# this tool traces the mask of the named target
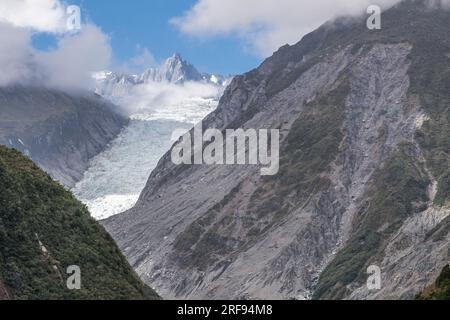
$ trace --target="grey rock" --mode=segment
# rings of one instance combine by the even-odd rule
[[[115,106],[95,95],[90,93],[75,93],[71,94],[42,88],[17,87],[0,88],[0,143],[18,150],[29,157],[56,180],[69,188],[74,186],[82,177],[89,164],[89,160],[105,149],[111,140],[115,138],[127,122],[127,118],[118,113]]]
[[[339,120],[322,128],[335,127],[342,136],[331,161],[312,179],[312,188],[293,188],[278,197],[270,198],[271,192],[276,195],[289,181],[278,181],[273,190],[263,189],[269,183],[259,175],[259,168],[252,166],[175,166],[170,160],[170,151],[162,158],[133,209],[103,222],[140,276],[165,298],[214,299],[288,299],[310,299],[324,270],[347,244],[354,231],[358,215],[370,202],[370,186],[376,178],[376,174],[404,143],[412,145],[411,156],[427,170],[427,164],[415,136],[428,116],[418,97],[411,94],[411,54],[417,54],[413,42],[405,40],[405,23],[384,33],[369,33],[362,24],[338,21],[334,24],[327,24],[306,37],[297,45],[283,47],[256,69],[233,80],[226,90],[217,109],[203,121],[204,128],[281,128],[281,154],[286,156],[299,122],[309,117],[327,117],[320,112],[322,108],[338,108]],[[448,261],[448,228],[437,240],[429,235],[450,215],[446,207],[435,207],[432,201],[436,193],[436,179],[430,174],[429,201],[424,209],[411,212],[393,235],[386,239],[387,246],[380,254],[384,288],[377,292],[370,292],[357,281],[350,282],[343,297],[350,299],[367,299],[411,298],[434,280],[437,274]],[[413,12],[410,7],[417,4],[408,1],[385,14],[384,26],[397,26],[399,12]],[[266,207],[256,207],[252,200],[262,188]],[[337,104],[329,97],[338,95],[340,100]],[[416,19],[418,30],[425,19]],[[299,144],[308,142],[302,137],[297,137]],[[311,148],[308,155],[321,153]],[[423,8],[412,7],[420,13]]]

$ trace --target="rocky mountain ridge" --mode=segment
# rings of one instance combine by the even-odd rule
[[[134,87],[140,85],[164,83],[168,84],[181,85],[187,82],[198,82],[206,84],[216,85],[222,87],[226,86],[232,78],[219,75],[204,73],[199,72],[193,65],[182,58],[180,54],[175,53],[164,62],[161,66],[149,68],[141,74],[120,73],[111,71],[104,71],[96,73],[94,77],[97,83],[96,89],[96,93],[105,97],[119,97],[129,92]]]
[[[16,87],[0,88],[0,144],[16,149],[28,156],[55,179],[68,187],[72,187],[80,179],[87,168],[90,159],[105,149],[111,140],[115,138],[129,120],[119,112],[116,106],[98,96],[91,93],[67,93],[46,88],[14,86]]]
[[[279,299],[370,299],[413,298],[435,280],[449,260],[450,226],[449,192],[450,152],[450,99],[448,87],[450,80],[450,11],[432,8],[423,0],[412,0],[403,2],[383,13],[383,30],[367,30],[365,18],[343,19],[324,25],[293,46],[284,46],[258,68],[234,79],[225,92],[216,111],[205,119],[203,127],[224,130],[228,128],[279,128],[281,134],[280,173],[273,177],[261,177],[256,166],[174,166],[168,152],[153,172],[136,206],[127,212],[103,222],[140,276],[167,298],[246,299],[260,298]],[[382,286],[381,290],[369,290],[366,284],[368,267],[374,265],[381,269]]]

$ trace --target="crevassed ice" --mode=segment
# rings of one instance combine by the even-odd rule
[[[125,211],[133,207],[138,199],[141,192],[145,186],[148,178],[160,159],[170,148],[174,142],[173,132],[186,132],[217,107],[217,102],[211,99],[200,99],[189,99],[176,104],[155,109],[150,112],[143,111],[133,115],[129,124],[111,144],[107,149],[92,160],[88,169],[85,173],[83,178],[73,189],[75,196],[88,206],[92,216],[96,219],[101,220]]]

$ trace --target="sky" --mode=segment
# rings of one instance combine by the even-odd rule
[[[157,0],[67,0],[67,4],[80,5],[83,21],[89,21],[101,27],[102,31],[110,36],[114,54],[114,61],[117,67],[145,54],[158,64],[175,52],[179,53],[201,71],[222,74],[240,74],[258,66],[263,60],[279,47],[287,43],[294,44],[306,33],[316,28],[336,13],[343,12],[357,12],[360,8],[356,2],[369,4],[369,1],[360,0],[289,0]],[[42,35],[34,40],[37,47],[43,49],[52,44],[52,37]]]
[[[253,69],[280,47],[286,44],[295,44],[306,34],[328,21],[343,15],[364,15],[373,1],[369,0],[113,0],[0,0],[0,87],[16,83],[41,83],[52,87],[69,88],[79,88],[89,85],[92,80],[92,72],[103,70],[123,70],[137,72],[159,64],[176,52],[195,65],[200,71],[228,75],[240,74]],[[67,8],[71,5],[81,6],[82,29],[77,31],[67,29]],[[383,10],[401,0],[376,0]],[[435,3],[441,1],[449,3],[450,0],[427,0]]]
[[[82,20],[92,22],[101,27],[102,31],[110,36],[114,54],[114,63],[118,66],[143,54],[145,48],[153,56],[156,63],[160,63],[174,53],[180,53],[182,57],[196,66],[200,71],[223,74],[239,74],[247,71],[255,67],[262,61],[262,57],[256,54],[246,47],[245,40],[231,35],[224,35],[212,38],[193,37],[182,32],[176,25],[171,22],[172,18],[180,16],[195,4],[196,0],[68,0],[67,3],[81,6]],[[55,38],[46,34],[42,34],[34,40],[36,47],[43,49],[55,45]]]

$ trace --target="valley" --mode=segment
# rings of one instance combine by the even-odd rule
[[[182,135],[187,132],[217,107],[218,101],[229,79],[216,75],[203,75],[192,65],[186,61],[177,53],[166,59],[162,67],[149,69],[140,75],[116,74],[112,72],[102,72],[94,76],[97,81],[96,92],[117,105],[129,117],[129,123],[104,151],[92,159],[82,178],[72,190],[77,198],[87,205],[94,218],[101,220],[133,208],[151,173],[161,158]]]
[[[165,33],[155,34],[156,29],[128,30],[127,36],[81,21],[81,29],[70,34],[23,26],[0,10],[0,46],[3,39],[22,55],[0,50],[0,258],[0,300],[184,300],[172,309],[173,315],[212,318],[216,315],[273,315],[275,304],[222,304],[222,310],[195,300],[442,300],[450,297],[450,8],[446,1],[396,0],[382,6],[336,5],[339,16],[314,7],[317,3],[301,4],[312,13],[308,28],[299,27],[297,16],[285,9],[281,29],[288,27],[289,38],[279,37],[272,19],[280,20],[270,7],[271,1],[260,3],[261,11],[249,7],[249,13],[270,17],[270,22],[239,16],[219,22],[222,14],[234,6],[222,7],[211,25],[208,14],[198,21],[192,18],[222,3],[212,1],[206,7],[201,0],[179,17],[163,19]],[[206,44],[185,35],[199,35],[197,28],[209,24],[208,37],[227,36],[210,42],[209,51],[195,50]],[[157,48],[157,57],[139,42],[148,36]],[[43,33],[57,42],[57,47],[44,49]],[[163,60],[173,50],[181,48],[197,67],[176,53]],[[245,70],[234,76],[210,72],[215,68],[225,71]],[[249,59],[252,50],[258,50],[266,59]],[[151,19],[135,19],[140,23],[157,23]]]
[[[73,190],[76,197],[87,205],[93,217],[99,220],[105,219],[113,215],[121,213],[133,207],[145,185],[148,178],[160,159],[178,138],[177,133],[181,135],[191,129],[194,125],[215,108],[217,101],[197,99],[188,101],[182,101],[178,106],[164,106],[147,114],[141,110],[139,114],[132,115],[129,123],[107,149],[91,160],[89,167],[81,179],[75,186]]]

